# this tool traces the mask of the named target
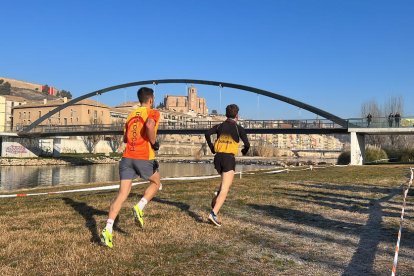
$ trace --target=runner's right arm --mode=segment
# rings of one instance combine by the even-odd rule
[[[217,134],[217,130],[219,125],[215,125],[215,126],[208,130],[205,134],[205,138],[208,145],[212,153],[215,154],[214,146],[211,141],[211,137],[210,136],[214,134]]]
[[[127,123],[125,123],[124,129],[123,142],[126,143],[127,143]]]

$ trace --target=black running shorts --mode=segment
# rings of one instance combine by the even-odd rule
[[[214,158],[214,164],[215,168],[219,174],[233,170],[234,172],[236,163],[234,154],[222,153],[216,153],[215,157]]]

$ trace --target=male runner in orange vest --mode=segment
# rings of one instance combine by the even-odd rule
[[[143,216],[143,210],[146,205],[155,195],[160,187],[160,175],[158,171],[158,163],[155,159],[155,151],[159,149],[159,145],[156,141],[157,130],[160,119],[160,114],[158,110],[153,109],[154,99],[154,93],[152,89],[145,87],[141,87],[137,93],[141,106],[133,111],[128,115],[124,130],[124,142],[126,145],[119,167],[120,183],[119,193],[110,206],[109,214],[106,227],[103,230],[101,236],[101,242],[105,245],[111,248],[113,247],[112,238],[112,230],[114,222],[124,202],[127,198],[131,190],[132,180],[138,176],[150,182],[150,184],[139,202],[133,206],[133,213],[136,223],[143,227],[144,223]]]

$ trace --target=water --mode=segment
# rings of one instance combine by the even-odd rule
[[[28,188],[42,187],[91,183],[99,183],[119,181],[119,172],[118,174],[119,162],[112,164],[99,164],[83,166],[2,166],[0,169],[0,191],[7,192],[19,189]],[[162,177],[188,176],[211,175],[216,174],[212,164],[194,163],[160,163],[160,172]],[[254,165],[245,165],[237,164],[236,171],[243,171],[270,168],[274,168],[274,166]]]

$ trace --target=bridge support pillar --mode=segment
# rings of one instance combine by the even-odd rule
[[[365,135],[363,134],[359,134],[355,132],[351,132],[351,137],[350,142],[351,140],[350,158],[351,160],[350,165],[362,165],[364,164],[365,154]]]
[[[53,157],[60,157],[61,151],[61,138],[53,138]]]

